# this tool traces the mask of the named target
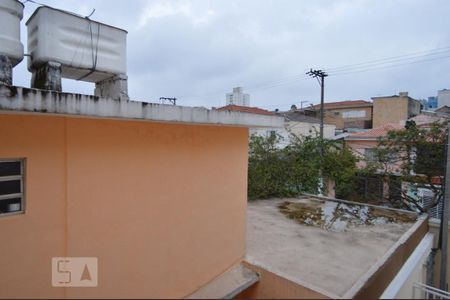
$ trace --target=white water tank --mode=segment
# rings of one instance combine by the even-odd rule
[[[126,41],[127,31],[101,23],[64,11],[48,7],[39,7],[33,14],[26,23],[28,32],[28,53],[31,55],[28,60],[28,67],[31,72],[48,62],[57,62],[62,64],[62,77],[92,82],[98,82],[116,75],[126,74]]]
[[[16,0],[0,0],[0,55],[5,55],[10,59],[13,66],[17,65],[23,59],[24,53],[24,48],[20,40],[20,22],[23,17],[23,13],[24,5],[20,2]]]

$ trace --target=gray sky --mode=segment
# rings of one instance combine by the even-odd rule
[[[180,105],[211,107],[225,105],[225,93],[240,85],[251,95],[250,105],[271,109],[285,109],[304,100],[316,104],[320,96],[319,84],[313,79],[305,79],[304,72],[310,68],[331,68],[419,52],[432,55],[404,60],[397,59],[390,62],[404,65],[388,68],[385,61],[356,66],[362,69],[340,70],[341,74],[327,76],[325,96],[326,101],[357,99],[369,100],[372,96],[389,95],[408,90],[412,97],[421,98],[436,95],[438,89],[450,88],[450,48],[442,50],[441,54],[425,51],[450,47],[450,0],[366,0],[315,1],[253,0],[179,1],[171,0],[139,1],[93,0],[41,0],[45,4],[87,16],[96,8],[92,19],[128,30],[127,56],[130,98],[155,103],[161,96],[177,97]],[[63,91],[92,94],[95,85],[71,80],[63,80]],[[31,76],[24,60],[14,71],[14,84],[28,87]],[[26,29],[24,24],[38,5],[27,3],[22,28],[22,41],[26,46]],[[380,69],[358,73],[368,67]],[[418,60],[428,60],[420,63],[409,63]]]

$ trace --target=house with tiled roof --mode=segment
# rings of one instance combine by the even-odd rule
[[[373,158],[374,154],[374,150],[377,146],[379,139],[387,136],[388,132],[394,130],[400,130],[405,127],[399,123],[389,123],[384,125],[367,131],[354,133],[344,138],[346,145],[359,157],[369,161]],[[358,166],[363,168],[365,165],[365,161],[361,160]]]
[[[368,129],[372,128],[372,123],[373,107],[372,102],[364,100],[344,100],[346,101],[330,102],[324,103],[324,122],[335,125],[337,130],[341,130],[345,131],[350,129]],[[306,113],[320,118],[320,104],[317,104],[305,109]]]
[[[274,116],[282,116],[284,119],[284,127],[252,128],[249,133],[261,136],[266,136],[277,135],[281,137],[279,144],[280,147],[284,147],[288,145],[292,134],[298,136],[315,136],[319,134],[320,130],[320,119],[306,115],[304,111],[297,110],[281,111],[273,112],[256,107],[251,107],[235,105],[227,105],[216,109],[216,110],[221,111],[238,112]],[[334,138],[336,126],[325,122],[324,125],[324,138],[329,139]]]
[[[288,145],[291,137],[291,135],[299,136],[315,136],[319,134],[320,130],[320,119],[306,115],[304,111],[297,110],[281,111],[273,112],[256,107],[251,107],[235,105],[229,105],[215,109],[221,111],[237,112],[276,116],[282,116],[284,119],[284,127],[251,128],[250,133],[251,135],[268,136],[276,135],[280,137],[279,147],[284,147]],[[334,138],[336,125],[325,122],[324,125],[324,138],[329,139]]]
[[[275,113],[273,112],[256,107],[241,106],[239,105],[230,104],[223,107],[217,108],[218,111],[228,111],[237,112],[250,113],[264,115],[275,115]]]

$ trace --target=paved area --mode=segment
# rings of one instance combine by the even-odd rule
[[[368,225],[352,223],[342,231],[342,226],[338,226],[338,230],[311,225],[303,225],[280,211],[279,206],[287,201],[304,203],[310,200],[288,199],[273,199],[249,202],[247,212],[248,216],[247,231],[247,253],[246,260],[250,263],[282,276],[290,280],[332,297],[342,296],[383,255],[414,223],[373,222]]]

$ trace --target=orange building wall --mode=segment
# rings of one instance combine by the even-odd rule
[[[26,178],[27,210],[25,215],[0,218],[0,234],[7,243],[0,243],[0,297],[146,297],[185,297],[242,259],[245,251],[245,214],[246,202],[248,129],[227,127],[176,125],[142,122],[35,116],[0,115],[0,139],[8,142],[0,147],[0,157],[27,157]],[[51,260],[53,256],[81,256],[98,257],[99,286],[95,288],[51,288]]]
[[[318,292],[282,277],[276,274],[259,267],[250,264],[245,262],[245,265],[252,269],[256,272],[260,274],[260,281],[235,297],[235,299],[329,299],[331,298]]]

